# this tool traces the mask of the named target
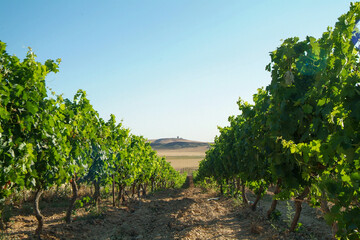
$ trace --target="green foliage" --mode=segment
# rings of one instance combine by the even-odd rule
[[[15,237],[15,238],[9,234],[4,232],[0,232],[0,240],[19,240],[20,238]]]
[[[73,181],[81,183],[96,183],[107,188],[113,182],[124,187],[134,184],[145,186],[151,184],[161,188],[181,186],[187,177],[176,172],[165,159],[157,156],[155,151],[151,149],[149,142],[141,136],[131,135],[129,129],[122,128],[122,123],[116,123],[115,116],[111,115],[107,122],[100,118],[97,112],[90,103],[85,91],[79,89],[72,100],[65,99],[61,96],[48,95],[44,78],[51,72],[58,72],[60,60],[48,60],[43,64],[35,61],[36,56],[30,48],[23,62],[15,56],[9,55],[6,51],[6,44],[0,41],[0,212],[2,212],[6,199],[13,193],[21,189],[36,190],[45,190]],[[84,204],[84,199],[76,203],[78,207]]]
[[[32,140],[32,136],[39,121],[39,103],[43,101],[46,96],[46,92],[44,78],[51,70],[42,64],[35,61],[35,56],[30,49],[22,63],[17,57],[7,54],[5,43],[0,42],[0,140],[0,201],[3,201],[11,193],[14,188],[20,188],[25,185],[24,176],[26,173],[31,172],[31,168],[34,164],[35,159]]]
[[[194,179],[196,186],[200,187],[204,189],[211,189],[218,190],[218,185],[216,181],[215,181],[213,177],[205,177],[205,178],[200,180],[200,179],[196,177]]]
[[[89,205],[90,201],[91,203],[91,198],[88,196],[84,197],[83,198],[76,201],[75,205],[75,209],[81,208],[85,206]]]
[[[292,206],[291,205],[290,201],[286,201],[286,217],[285,222],[287,223],[288,227],[290,227],[292,222],[292,220],[295,214],[295,212]]]
[[[256,189],[256,186],[280,183],[281,193],[277,194],[277,199],[286,200],[300,195],[303,189],[311,187],[311,201],[316,208],[323,199],[332,203],[330,211],[326,216],[328,223],[338,225],[337,237],[344,239],[360,239],[359,230],[360,224],[355,216],[359,216],[360,166],[360,76],[358,44],[359,40],[358,25],[360,18],[360,3],[352,3],[348,13],[341,16],[333,29],[328,28],[319,39],[309,36],[303,41],[296,37],[284,40],[280,47],[270,53],[271,63],[266,66],[266,70],[271,72],[271,82],[265,89],[260,89],[253,99],[254,105],[239,100],[238,104],[241,114],[229,118],[230,127],[219,128],[221,134],[216,137],[213,145],[200,165],[196,180],[200,182],[209,177],[213,177],[219,184],[234,177],[239,177],[247,187]]]
[[[5,223],[9,222],[11,217],[13,216],[12,213],[12,207],[10,206],[5,206],[2,213],[3,219]]]
[[[279,220],[281,216],[281,212],[278,210],[276,209],[271,213],[270,218],[272,220]]]

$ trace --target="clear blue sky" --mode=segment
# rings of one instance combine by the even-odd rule
[[[40,1],[0,0],[0,40],[8,44],[7,51],[23,58],[27,51],[27,47],[31,47],[38,57],[38,61],[61,58],[60,73],[47,77],[47,84],[57,93],[71,99],[79,88],[86,91],[91,102],[102,118],[107,120],[112,113],[136,134],[142,135],[149,139],[178,136],[193,140],[212,141],[217,132],[217,126],[226,126],[228,116],[239,113],[236,102],[239,97],[247,101],[252,101],[252,96],[259,87],[266,86],[270,81],[270,75],[264,69],[270,60],[269,53],[281,44],[281,39],[298,36],[302,39],[308,34],[319,38],[328,26],[333,26],[340,15],[348,11],[351,0],[303,0],[299,1],[271,0],[246,1],[242,0],[125,0],[106,0],[98,1],[86,0]]]

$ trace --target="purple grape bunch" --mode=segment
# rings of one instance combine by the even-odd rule
[[[353,33],[352,38],[352,42],[357,49],[360,50],[360,34],[359,27],[360,21],[357,21],[357,22],[352,33]]]

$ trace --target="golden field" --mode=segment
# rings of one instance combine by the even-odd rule
[[[154,143],[153,147],[157,152],[159,156],[165,157],[167,161],[171,163],[171,164],[175,169],[180,171],[186,169],[192,170],[197,169],[201,160],[205,158],[205,153],[209,148],[209,144],[207,143],[192,141],[183,139],[179,139],[175,138],[171,139],[168,138],[166,139],[151,140],[152,144]]]
[[[170,162],[173,167],[177,170],[180,170],[186,168],[197,169],[199,165],[199,162],[205,157],[205,153],[208,148],[206,147],[198,147],[194,148],[185,148],[173,150],[169,149],[166,149],[156,150],[159,156],[163,156],[167,158],[165,159]]]

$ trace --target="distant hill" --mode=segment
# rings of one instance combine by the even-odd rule
[[[180,138],[160,138],[162,139],[150,140],[150,144],[152,148],[156,150],[165,149],[179,149],[188,148],[205,147],[209,148],[210,144],[206,142],[194,141],[189,140]]]

